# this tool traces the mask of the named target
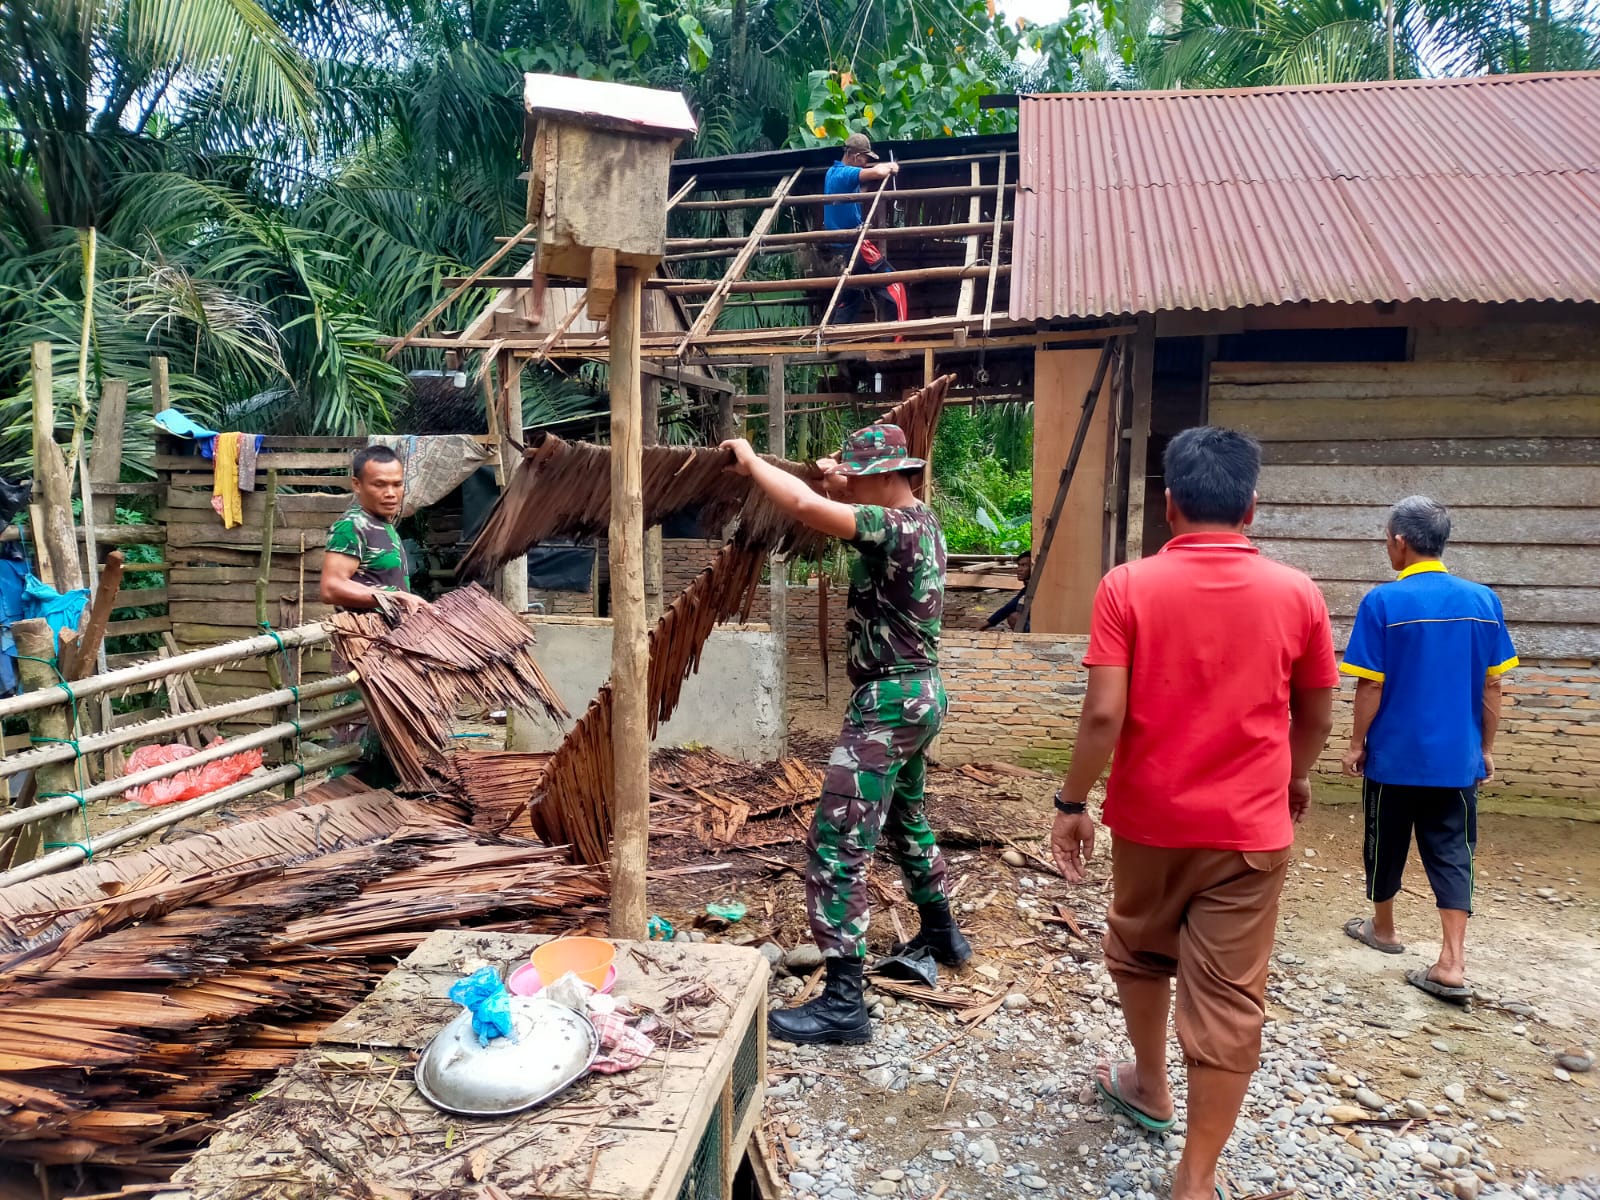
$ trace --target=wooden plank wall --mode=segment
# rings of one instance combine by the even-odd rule
[[[1111,400],[1113,372],[1108,371],[1035,595],[1030,624],[1034,633],[1087,634],[1095,591],[1101,578],[1108,470],[1108,430],[1117,417]],[[1039,351],[1035,358],[1033,535],[1036,555],[1078,424],[1085,396],[1092,382],[1102,350],[1095,349]]]
[[[1247,430],[1261,440],[1265,456],[1254,536],[1265,552],[1313,574],[1327,596],[1341,648],[1360,599],[1373,584],[1393,578],[1380,538],[1388,506],[1408,494],[1427,494],[1451,507],[1454,533],[1445,558],[1454,571],[1493,587],[1502,599],[1520,655],[1529,657],[1600,658],[1600,362],[1575,359],[1594,350],[1574,333],[1494,339],[1482,330],[1418,331],[1412,362],[1349,364],[1215,363],[1210,374],[1210,423]],[[1504,356],[1465,362],[1474,352]]]
[[[317,601],[320,566],[328,529],[350,503],[348,472],[351,452],[366,439],[267,437],[257,461],[256,491],[243,494],[243,524],[227,531],[211,505],[213,483],[212,460],[182,452],[184,442],[160,438],[155,465],[165,484],[157,520],[166,525],[167,589],[172,632],[180,650],[189,650],[258,634],[255,591],[263,540],[268,468],[278,470],[279,493],[276,508],[267,610],[269,623],[279,629],[326,617],[332,611]],[[260,693],[271,686],[266,659],[252,659],[196,678],[208,704]],[[296,665],[301,679],[316,679],[332,669],[327,650],[308,652]],[[240,719],[240,725],[271,724],[279,715],[265,712]]]

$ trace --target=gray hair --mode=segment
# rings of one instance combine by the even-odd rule
[[[1401,536],[1412,550],[1423,555],[1436,557],[1442,553],[1450,535],[1451,521],[1447,507],[1430,498],[1419,494],[1401,500],[1392,507],[1386,526],[1387,534]]]

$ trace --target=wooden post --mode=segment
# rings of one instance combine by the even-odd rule
[[[1130,561],[1141,557],[1144,549],[1144,536],[1148,449],[1152,414],[1153,371],[1155,348],[1154,316],[1148,314],[1138,318],[1138,328],[1132,341],[1132,411],[1131,416],[1127,524],[1124,561]]]
[[[769,559],[770,581],[770,610],[769,623],[775,643],[780,686],[786,694],[788,684],[788,593],[786,556],[774,554]],[[781,459],[787,456],[786,421],[786,390],[783,359],[779,355],[768,358],[768,426],[769,452]],[[780,756],[787,754],[787,729],[781,731]],[[779,712],[787,711],[780,694]]]
[[[737,436],[737,429],[735,413],[735,395],[731,392],[719,393],[715,435],[719,443]]]
[[[617,291],[611,318],[611,514],[609,530],[610,591],[613,634],[611,685],[613,692],[613,842],[610,865],[612,892],[610,931],[615,939],[646,939],[649,820],[648,624],[644,595],[640,344],[643,280],[637,267],[618,269]]]
[[[168,362],[166,356],[154,356],[150,358],[151,380],[152,414],[158,414],[169,408],[171,403],[170,396]]]
[[[128,385],[124,380],[107,380],[101,390],[90,456],[89,479],[96,485],[118,484],[121,475]],[[107,527],[115,523],[116,496],[96,494],[93,503],[95,525]]]
[[[62,680],[55,667],[56,641],[47,621],[41,617],[15,622],[11,627],[18,653],[18,671],[23,692],[47,692],[62,702],[35,709],[28,713],[29,730],[34,738],[69,742],[75,735],[71,705],[57,685]],[[35,773],[36,795],[46,798],[53,793],[67,794],[80,792],[76,767],[77,759],[39,766]],[[74,810],[49,817],[32,827],[40,843],[68,843],[85,840],[81,811]],[[25,856],[34,857],[38,844]]]
[[[35,530],[36,538],[45,545],[55,577],[54,586],[63,593],[84,586],[72,520],[71,497],[72,486],[61,449],[54,440],[54,416],[51,348],[48,342],[39,341],[32,344],[33,416],[33,444],[37,489],[42,525]]]
[[[522,367],[509,352],[498,354],[497,366],[500,382],[502,439],[500,446],[500,462],[503,479],[508,483],[520,462],[524,420],[520,379]],[[511,560],[502,570],[502,600],[509,609],[520,615],[528,609],[528,574],[526,555]]]
[[[645,532],[644,581],[647,617],[652,627],[659,619],[664,607],[663,562],[663,534],[660,525],[652,525]],[[641,378],[641,446],[651,447],[659,444],[659,413],[662,379],[655,375],[646,375]],[[663,298],[648,294],[643,302],[642,327],[644,332],[652,332],[659,324],[657,306],[663,304]]]

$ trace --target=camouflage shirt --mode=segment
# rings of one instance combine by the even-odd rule
[[[357,504],[353,504],[330,529],[325,552],[347,556],[358,560],[358,567],[352,577],[356,583],[386,590],[407,590],[409,574],[401,541],[393,525],[372,516]]]
[[[847,629],[847,668],[852,684],[932,670],[938,665],[938,645],[944,605],[946,545],[938,519],[931,510],[920,505],[912,508],[856,507],[856,536],[849,542],[860,554],[852,560]]]

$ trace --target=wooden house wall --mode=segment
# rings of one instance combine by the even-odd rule
[[[1427,494],[1451,507],[1453,534],[1445,559],[1458,573],[1491,586],[1501,596],[1519,652],[1526,657],[1584,658],[1600,656],[1600,373],[1591,336],[1578,326],[1416,330],[1412,362],[1342,364],[1213,363],[1209,376],[1210,423],[1246,430],[1263,442],[1264,460],[1254,537],[1266,553],[1311,573],[1326,594],[1341,649],[1359,600],[1372,585],[1393,578],[1380,538],[1388,507],[1407,494]]]
[[[255,492],[243,493],[243,524],[228,531],[210,504],[214,482],[211,459],[175,452],[181,444],[164,438],[155,462],[164,484],[157,520],[166,526],[167,600],[173,635],[182,652],[258,634],[255,589],[264,538],[268,469],[279,472],[267,601],[268,622],[280,629],[326,617],[332,610],[317,601],[320,566],[329,526],[350,503],[348,473],[351,449],[365,440],[268,437],[258,458]],[[195,677],[204,699],[210,704],[260,693],[272,686],[266,658],[257,658]],[[290,656],[301,680],[317,679],[329,673],[331,661],[326,648]],[[266,712],[238,719],[240,725],[269,724],[279,717]]]

